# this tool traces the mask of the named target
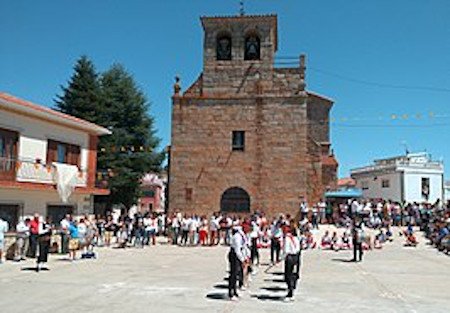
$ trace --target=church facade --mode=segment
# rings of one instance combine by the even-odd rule
[[[275,56],[278,46],[277,15],[243,15],[235,16],[201,17],[204,35],[203,71],[192,85],[183,92],[177,80],[174,89],[172,112],[172,128],[169,167],[169,212],[179,211],[191,214],[210,214],[217,211],[243,213],[259,210],[271,215],[281,212],[296,214],[301,201],[316,202],[321,198],[325,189],[334,187],[336,183],[337,162],[330,148],[329,127],[329,113],[333,103],[331,99],[306,90],[305,75],[306,69],[304,56],[300,56],[298,66],[286,68],[275,67]]]

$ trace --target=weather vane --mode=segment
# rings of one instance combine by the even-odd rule
[[[240,13],[240,16],[244,16],[245,14],[244,5],[244,1],[242,0],[238,3],[240,3],[240,11],[239,9]]]

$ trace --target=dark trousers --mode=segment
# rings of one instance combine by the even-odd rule
[[[66,233],[62,232],[61,235],[61,254],[67,254],[69,252],[68,249],[68,244],[69,238]]]
[[[242,270],[242,265],[238,258],[237,257],[234,251],[231,249],[228,255],[229,265],[230,269],[229,276],[229,295],[230,299],[233,296],[237,296],[236,283],[237,283],[238,275],[240,275],[240,279],[243,279]]]
[[[182,234],[181,243],[182,244],[186,245],[187,244],[189,231],[187,230],[182,230]]]
[[[257,260],[257,264],[259,264],[259,253],[257,245],[257,238],[252,238],[251,241],[251,258],[252,264],[255,264],[255,259]]]
[[[40,240],[39,243],[39,255],[37,261],[39,263],[46,263],[48,260],[48,256],[50,245],[50,241],[48,240]]]
[[[29,247],[28,256],[31,258],[35,258],[36,256],[37,247],[38,241],[38,235],[36,234],[31,234],[29,238]]]
[[[293,255],[291,254],[286,256],[285,263],[285,267],[284,271],[285,277],[285,282],[287,283],[288,291],[288,297],[292,297],[293,293],[293,290],[295,290],[298,277],[298,274],[294,272],[294,268],[299,265],[298,264],[298,255]]]
[[[277,239],[273,238],[272,237],[271,244],[271,261],[272,263],[279,262],[280,260],[279,255],[280,257],[280,243]],[[276,260],[275,258],[276,256]]]
[[[363,252],[362,243],[355,240],[353,240],[353,261],[362,261]]]

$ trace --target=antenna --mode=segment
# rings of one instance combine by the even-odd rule
[[[242,0],[240,1],[239,2],[240,7],[239,12],[240,16],[244,16],[245,15],[244,2],[243,0]]]
[[[404,139],[401,143],[402,147],[403,145],[405,149],[405,154],[408,155],[409,153],[409,151],[407,143]]]

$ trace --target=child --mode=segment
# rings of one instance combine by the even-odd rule
[[[118,245],[119,248],[126,248],[126,246],[128,239],[128,232],[127,225],[124,223],[121,227],[119,232]]]
[[[329,235],[329,231],[327,230],[323,236],[321,240],[321,248],[325,250],[330,249],[331,249],[332,243],[331,244],[331,239]]]

